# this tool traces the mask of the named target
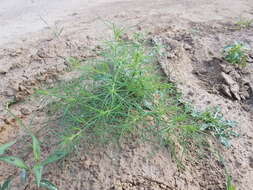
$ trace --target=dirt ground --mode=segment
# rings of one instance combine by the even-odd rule
[[[6,43],[0,39],[0,144],[16,139],[25,145],[26,137],[17,122],[7,114],[4,108],[6,104],[10,103],[10,109],[27,124],[31,123],[32,128],[42,141],[50,138],[44,128],[48,123],[48,119],[42,104],[29,96],[38,88],[53,85],[56,81],[69,79],[77,74],[69,71],[67,60],[70,56],[85,59],[96,56],[96,49],[101,41],[110,37],[110,30],[105,23],[109,21],[125,27],[127,32],[140,31],[147,33],[151,37],[165,45],[166,55],[160,61],[161,66],[170,80],[174,81],[182,92],[185,100],[190,101],[199,109],[215,106],[220,106],[226,119],[238,121],[238,125],[234,130],[241,135],[232,140],[232,147],[228,149],[220,147],[224,155],[227,167],[232,176],[238,190],[251,190],[253,186],[253,87],[253,27],[238,29],[234,26],[239,18],[248,19],[253,19],[253,0],[230,1],[222,0],[209,1],[205,0],[159,0],[155,1],[145,0],[131,1],[112,1],[102,2],[90,7],[75,9],[72,14],[41,30],[28,33],[22,33],[22,37],[14,39]],[[51,165],[45,172],[45,177],[58,185],[59,189],[64,190],[74,189],[81,190],[113,189],[118,190],[157,190],[161,189],[184,190],[214,190],[225,189],[226,177],[224,171],[224,165],[220,163],[219,158],[212,154],[208,155],[203,159],[194,162],[189,158],[185,160],[185,170],[180,170],[172,160],[169,153],[162,149],[158,149],[152,145],[125,142],[120,149],[113,147],[92,147],[82,148],[79,152],[60,163]],[[251,48],[249,63],[247,67],[243,69],[232,67],[221,59],[221,51],[224,46],[235,41],[241,41],[248,44]],[[0,162],[0,182],[10,175],[17,174],[17,170]],[[17,145],[15,145],[11,153],[20,155],[26,160],[30,160],[31,155]],[[30,185],[25,187],[17,186],[13,189],[37,189]],[[50,151],[46,144],[42,152]],[[233,86],[238,86],[235,91]]]

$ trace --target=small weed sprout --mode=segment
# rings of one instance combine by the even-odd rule
[[[232,181],[232,177],[231,176],[227,176],[227,177],[226,181],[227,179],[226,183],[226,190],[236,190],[237,189],[235,185],[234,185]]]
[[[237,42],[231,45],[225,46],[223,50],[224,59],[230,63],[233,64],[238,65],[245,66],[247,65],[248,57],[248,52],[249,48],[247,48],[247,46],[242,43],[239,43]]]
[[[37,138],[33,135],[32,134],[32,138],[33,144],[32,142],[34,161],[34,165],[30,166],[24,162],[21,158],[14,156],[9,156],[5,155],[5,151],[11,147],[15,142],[8,143],[1,146],[0,147],[0,161],[10,164],[17,167],[21,169],[20,178],[20,179],[22,183],[26,183],[29,175],[32,174],[35,176],[35,184],[36,182],[38,188],[41,187],[47,188],[49,190],[57,190],[57,187],[49,181],[45,179],[42,178],[43,170],[43,168],[49,164],[57,161],[61,159],[67,155],[67,152],[61,151],[57,151],[47,157],[46,159],[42,160],[41,157],[40,143]],[[0,189],[1,190],[6,190],[10,189],[11,185],[11,178],[8,178],[4,183]]]
[[[10,177],[8,178],[4,181],[2,185],[0,183],[0,190],[10,190],[11,188],[11,180],[12,180]]]
[[[65,157],[69,152],[66,151],[66,149],[62,150],[59,149],[54,152],[48,156],[44,159],[42,159],[41,152],[41,144],[39,140],[37,138],[30,130],[30,129],[25,126],[20,119],[15,116],[14,114],[9,111],[17,120],[22,128],[26,129],[25,130],[30,136],[32,140],[33,159],[33,164],[31,165],[26,164],[24,160],[18,157],[14,156],[10,156],[6,155],[6,151],[12,147],[16,142],[16,141],[11,142],[4,144],[0,146],[0,161],[10,164],[20,169],[21,169],[20,178],[21,183],[26,183],[29,175],[33,174],[35,178],[35,184],[36,182],[38,188],[43,187],[49,190],[57,190],[57,187],[49,181],[45,179],[42,178],[43,174],[43,168],[49,164],[56,162],[61,159]],[[11,187],[11,182],[12,178],[10,176],[4,183],[0,189],[1,190],[9,190]]]
[[[253,23],[253,19],[245,19],[239,18],[241,19],[237,22],[236,23],[235,25],[237,26],[239,30],[244,29],[250,28],[251,27]]]

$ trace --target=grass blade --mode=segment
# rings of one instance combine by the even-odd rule
[[[233,177],[229,176],[227,178],[227,190],[236,190],[236,188],[232,183],[232,178]]]
[[[37,138],[33,135],[32,136],[33,146],[33,150],[34,156],[36,161],[39,161],[41,158],[41,154],[40,143]]]
[[[12,142],[7,143],[0,146],[0,155],[5,153],[6,150],[16,143],[16,141],[12,141]]]
[[[28,171],[24,169],[20,172],[20,180],[22,184],[25,184],[27,181],[28,175]]]
[[[39,188],[40,184],[42,175],[43,166],[40,164],[38,164],[34,166],[33,170],[35,175],[37,185]]]
[[[11,186],[11,178],[10,177],[6,179],[1,188],[1,186],[0,185],[0,190],[10,190]]]
[[[0,156],[0,161],[2,161],[18,167],[22,169],[24,169],[28,170],[29,168],[22,159],[18,158],[19,157],[9,156],[2,156],[1,158]]]
[[[47,157],[46,160],[45,159],[42,163],[43,167],[44,165],[48,165],[49,164],[57,161],[65,157],[68,153],[69,152],[63,151],[55,151],[55,152]]]
[[[40,183],[40,186],[48,189],[49,190],[58,190],[58,188],[53,184],[49,181],[44,179],[42,179]]]

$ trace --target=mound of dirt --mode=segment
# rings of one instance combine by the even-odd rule
[[[253,47],[253,36],[251,30],[232,30],[226,29],[222,23],[207,23],[203,24],[197,23],[191,23],[190,26],[198,27],[198,33],[185,30],[163,30],[154,37],[153,40],[163,44],[165,55],[159,62],[168,78],[175,82],[183,93],[186,100],[191,101],[194,105],[203,110],[209,107],[220,107],[226,118],[231,120],[238,121],[238,127],[234,130],[239,133],[240,137],[232,140],[232,148],[228,150],[223,150],[224,156],[227,160],[226,164],[234,177],[237,185],[242,189],[250,189],[251,180],[253,172],[250,161],[253,154],[251,149],[253,136],[252,119],[252,104],[253,66],[250,59],[247,67],[242,68],[230,64],[222,59],[222,48],[229,43],[233,42],[233,39],[239,39],[244,42],[248,43],[250,47]]]
[[[251,110],[253,106],[252,89],[252,58],[245,69],[232,66],[223,60],[221,56],[221,51],[224,46],[233,43],[235,39],[246,43],[253,49],[253,38],[252,27],[240,30],[234,29],[233,24],[227,24],[227,20],[237,20],[230,15],[239,16],[243,12],[252,18],[253,8],[250,2],[246,0],[230,2],[229,6],[226,0],[206,1],[202,0],[194,1],[181,1],[147,0],[145,1],[132,1],[104,4],[93,9],[86,13],[72,15],[73,19],[64,22],[64,35],[59,37],[46,36],[43,32],[30,36],[17,47],[11,48],[2,47],[0,51],[0,142],[4,143],[13,139],[21,141],[21,145],[16,145],[8,152],[12,155],[18,155],[28,162],[32,164],[32,153],[29,141],[16,120],[7,115],[4,110],[6,103],[10,103],[10,108],[26,125],[31,125],[32,129],[44,144],[42,148],[43,154],[47,155],[53,147],[49,144],[52,125],[48,126],[48,118],[43,106],[36,100],[27,100],[27,96],[33,93],[34,89],[46,85],[50,86],[63,78],[76,76],[67,72],[69,65],[66,60],[69,56],[85,59],[96,55],[93,50],[97,44],[97,36],[105,40],[108,30],[98,17],[125,25],[136,31],[142,30],[149,31],[151,42],[164,44],[164,55],[159,62],[168,78],[177,84],[185,99],[190,101],[199,109],[203,110],[208,107],[219,106],[227,119],[238,121],[238,126],[234,130],[241,135],[231,140],[231,148],[218,147],[224,156],[225,163],[214,153],[208,153],[203,159],[192,160],[192,154],[185,158],[184,162],[185,170],[181,170],[172,159],[168,151],[155,147],[151,144],[139,144],[132,142],[123,143],[121,149],[110,146],[106,147],[90,147],[81,149],[75,154],[58,163],[56,163],[45,169],[44,177],[56,184],[62,190],[76,189],[81,190],[87,189],[144,190],[152,189],[195,190],[226,190],[225,164],[239,190],[247,190],[252,189],[253,163],[253,118]],[[9,176],[16,176],[15,182],[18,182],[18,169],[0,162],[0,183]],[[37,188],[32,184],[26,184],[21,187],[14,183],[13,188],[18,190],[23,189],[31,190]],[[226,23],[221,23],[215,19],[222,20]]]

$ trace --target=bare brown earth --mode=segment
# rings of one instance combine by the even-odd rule
[[[10,102],[10,109],[27,124],[31,123],[31,127],[43,142],[50,142],[51,138],[48,127],[48,118],[43,108],[43,104],[33,98],[28,98],[36,89],[45,86],[51,86],[57,81],[71,78],[77,74],[69,71],[69,65],[66,60],[71,56],[86,60],[85,59],[96,56],[96,49],[103,39],[107,39],[110,35],[110,30],[106,25],[107,20],[127,28],[127,32],[140,31],[147,33],[149,37],[164,44],[167,55],[160,60],[161,66],[170,80],[174,81],[182,92],[186,101],[191,101],[199,109],[215,106],[220,106],[226,118],[237,121],[238,125],[235,129],[241,136],[232,140],[232,147],[228,149],[220,146],[228,168],[238,189],[243,190],[253,189],[253,151],[252,147],[253,139],[253,71],[252,58],[245,69],[232,67],[221,59],[221,51],[224,46],[235,41],[242,41],[246,43],[253,49],[253,28],[236,30],[234,24],[241,17],[248,19],[253,19],[253,0],[230,1],[220,0],[213,1],[199,0],[195,1],[171,0],[143,1],[133,1],[109,2],[95,6],[84,12],[80,11],[57,23],[63,29],[60,34],[58,27],[53,26],[38,32],[25,35],[20,39],[15,39],[15,43],[2,44],[0,50],[0,143],[4,143],[17,138],[21,145],[16,145],[10,153],[19,155],[29,162],[31,161],[30,147],[22,148],[29,140],[16,121],[7,114],[4,108],[6,104]],[[82,147],[79,152],[67,158],[62,162],[50,166],[45,172],[45,177],[53,181],[62,190],[76,189],[81,190],[101,189],[130,190],[162,189],[189,190],[214,190],[225,189],[225,180],[224,166],[219,160],[218,156],[211,153],[201,160],[192,161],[190,156],[184,160],[185,170],[180,170],[172,160],[168,152],[148,144],[140,144],[126,141],[120,148],[110,147]],[[13,167],[0,163],[0,181],[18,172]],[[50,147],[46,143],[42,149],[45,156],[50,151]],[[31,185],[24,187],[16,185],[15,189],[37,189]],[[233,86],[238,86],[235,92]]]

